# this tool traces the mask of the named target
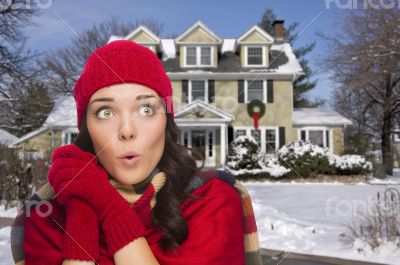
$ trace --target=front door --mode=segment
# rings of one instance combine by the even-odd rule
[[[206,131],[204,130],[193,130],[191,134],[191,139],[193,154],[194,158],[199,161],[204,159],[206,154]]]

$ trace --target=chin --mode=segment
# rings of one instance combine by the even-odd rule
[[[133,185],[139,182],[139,181],[132,179],[131,179],[127,177],[126,178],[124,177],[118,177],[114,179],[116,180],[116,181],[122,184],[127,185]]]

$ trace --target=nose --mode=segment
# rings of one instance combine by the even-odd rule
[[[124,141],[126,140],[130,140],[135,138],[136,134],[135,122],[133,121],[132,117],[125,117],[121,123],[121,124],[118,135],[120,140]]]

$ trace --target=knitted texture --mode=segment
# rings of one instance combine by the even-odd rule
[[[92,207],[86,202],[76,197],[71,199],[69,203],[65,207],[66,216],[68,216],[66,223],[66,230],[69,236],[66,236],[64,241],[63,256],[65,259],[84,260],[97,260],[99,257],[99,244],[98,246],[99,236],[98,221]],[[85,230],[85,234],[81,232]]]
[[[87,202],[92,206],[105,234],[107,244],[112,254],[135,239],[145,235],[145,228],[136,213],[116,190],[108,181],[108,175],[104,168],[98,166],[96,157],[92,154],[82,150],[74,144],[57,147],[53,152],[51,159],[52,163],[48,175],[49,182],[53,188],[57,195],[57,201],[62,205],[68,204],[71,198],[77,197]]]
[[[80,129],[82,118],[85,112],[91,96],[98,90],[111,85],[133,83],[144,85],[156,91],[165,104],[166,110],[170,115],[173,120],[174,116],[173,101],[172,96],[173,92],[170,80],[166,73],[160,60],[155,53],[146,47],[129,40],[117,40],[95,50],[90,56],[87,61],[80,77],[77,81],[74,88],[74,94],[77,110],[78,129]]]
[[[245,265],[261,265],[262,263],[259,245],[257,228],[250,197],[247,191],[241,182],[235,179],[233,175],[227,172],[219,170],[211,170],[207,171],[199,171],[191,180],[190,187],[193,191],[203,186],[212,179],[217,178],[229,184],[237,191],[241,199],[244,233],[245,261]],[[30,198],[21,209],[18,215],[14,221],[11,230],[11,246],[14,262],[19,265],[24,263],[24,252],[22,246],[24,235],[24,222],[26,217],[33,208],[41,201],[54,199],[54,194],[52,187],[48,184],[46,184],[33,195]],[[129,193],[120,190],[121,186],[112,181],[111,183],[127,201],[133,203],[133,206],[140,205],[149,200],[155,200],[157,192],[161,189],[165,182],[166,175],[162,172],[155,175],[152,179],[147,189],[140,196],[132,195],[135,190],[131,189]],[[103,257],[99,260],[98,264],[115,264],[111,261]],[[151,207],[155,206],[152,202]],[[148,195],[152,193],[150,197]],[[146,193],[146,199],[144,196]]]

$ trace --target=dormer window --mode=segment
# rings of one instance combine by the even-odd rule
[[[251,47],[246,47],[247,56],[246,66],[265,66],[265,48],[261,46],[257,46],[253,47],[249,46]]]
[[[195,47],[186,47],[185,66],[211,66],[213,61],[212,54],[212,47],[208,46],[199,46]]]
[[[201,65],[211,65],[211,47],[201,47]]]

